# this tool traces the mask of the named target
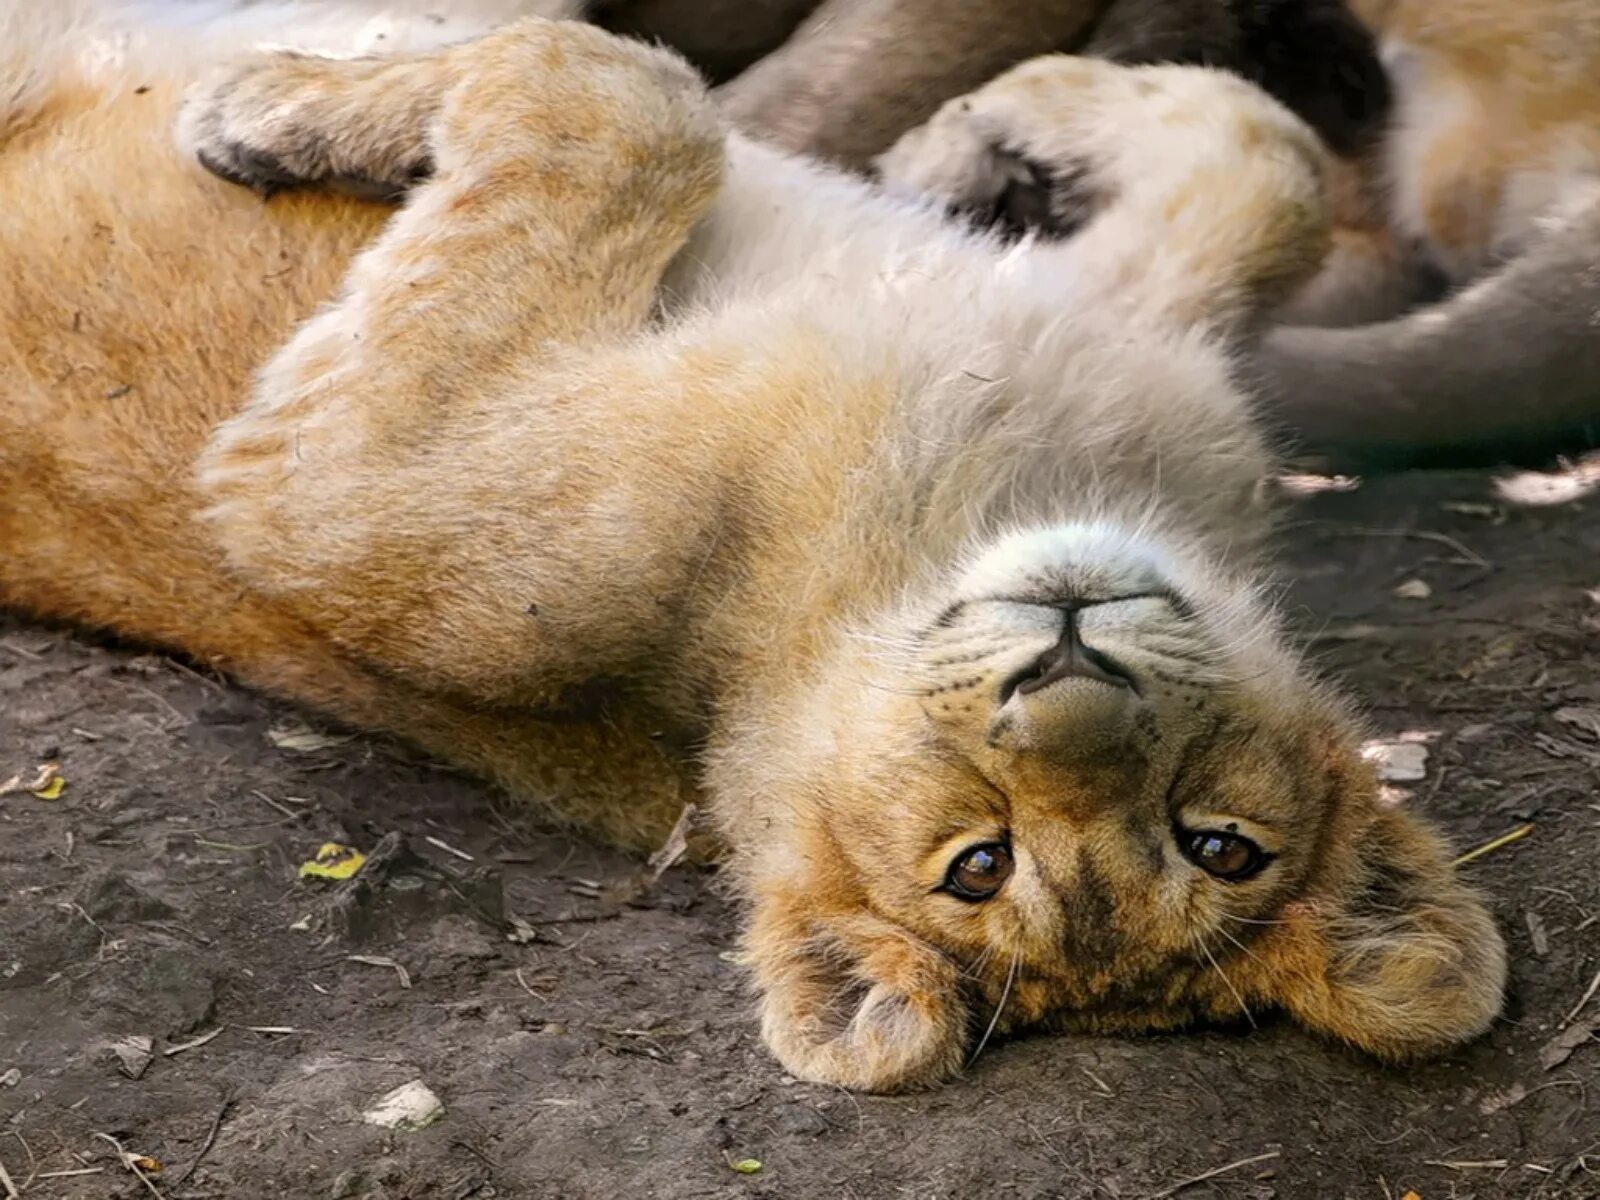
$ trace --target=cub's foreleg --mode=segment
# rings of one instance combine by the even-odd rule
[[[579,461],[555,439],[584,420],[581,392],[604,394],[608,381],[585,376],[574,347],[594,348],[636,330],[649,311],[660,273],[718,187],[724,139],[696,76],[674,56],[573,23],[530,22],[431,55],[392,61],[337,61],[283,53],[244,61],[198,86],[181,125],[195,152],[226,177],[263,187],[350,185],[395,190],[426,177],[377,241],[354,262],[338,300],[305,326],[265,368],[247,409],[219,430],[198,467],[214,531],[230,563],[251,586],[273,595],[373,667],[483,702],[554,703],[572,683],[618,671],[655,636],[648,559],[628,547],[588,546],[572,529],[619,499],[600,462]]]

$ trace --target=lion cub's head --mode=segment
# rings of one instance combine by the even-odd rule
[[[1504,947],[1481,903],[1454,875],[1442,843],[1415,817],[1383,806],[1341,704],[1311,681],[1277,641],[1255,596],[1142,539],[1103,525],[1070,525],[1012,536],[850,644],[786,720],[758,767],[742,766],[754,823],[745,831],[755,912],[747,943],[762,994],[764,1036],[788,1069],[799,1076],[881,1091],[927,1084],[957,1071],[989,1028],[1159,1029],[1281,1006],[1306,1025],[1388,1059],[1429,1053],[1482,1032],[1500,1008]]]

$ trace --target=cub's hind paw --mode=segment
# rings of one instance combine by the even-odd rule
[[[374,77],[385,65],[373,60],[337,60],[290,52],[272,52],[233,64],[196,83],[179,114],[178,139],[210,173],[267,197],[288,189],[318,188],[380,199],[397,199],[432,171],[422,116],[406,105],[382,108],[383,94]]]

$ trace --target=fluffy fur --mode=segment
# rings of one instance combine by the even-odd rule
[[[1345,708],[1284,649],[1250,576],[1269,459],[1229,370],[1237,339],[1317,259],[1326,234],[1315,137],[1262,93],[1223,73],[1052,59],[1030,77],[1103,205],[1071,243],[1006,245],[950,227],[936,212],[723,133],[698,80],[673,56],[571,23],[521,23],[473,42],[387,59],[251,53],[198,81],[171,133],[191,61],[213,55],[226,24],[202,31],[194,54],[87,13],[4,39],[13,106],[0,183],[18,201],[0,234],[0,602],[162,644],[355,724],[394,731],[545,806],[546,812],[631,847],[651,845],[691,796],[710,803],[749,908],[747,939],[768,1043],[794,1074],[875,1090],[926,1085],[955,1071],[985,1023],[1139,1031],[1280,1004],[1309,1026],[1389,1058],[1434,1052],[1483,1030],[1499,1008],[1504,951],[1489,918],[1417,818],[1380,805]],[[1186,829],[1245,832],[1273,857],[1250,881],[1223,883],[1185,857]],[[941,887],[953,855],[994,840],[1010,845],[1016,873],[991,901],[967,904]],[[1072,633],[1120,682],[1077,670],[1027,689]],[[328,190],[410,193],[399,212]]]

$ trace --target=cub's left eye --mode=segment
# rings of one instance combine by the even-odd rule
[[[1253,841],[1231,830],[1200,830],[1196,831],[1180,831],[1179,840],[1184,853],[1195,864],[1219,879],[1236,882],[1250,878],[1259,873],[1271,858]]]
[[[966,849],[951,862],[941,889],[963,900],[974,902],[987,900],[997,893],[1013,873],[1014,861],[1009,849],[1004,843],[986,843]]]

